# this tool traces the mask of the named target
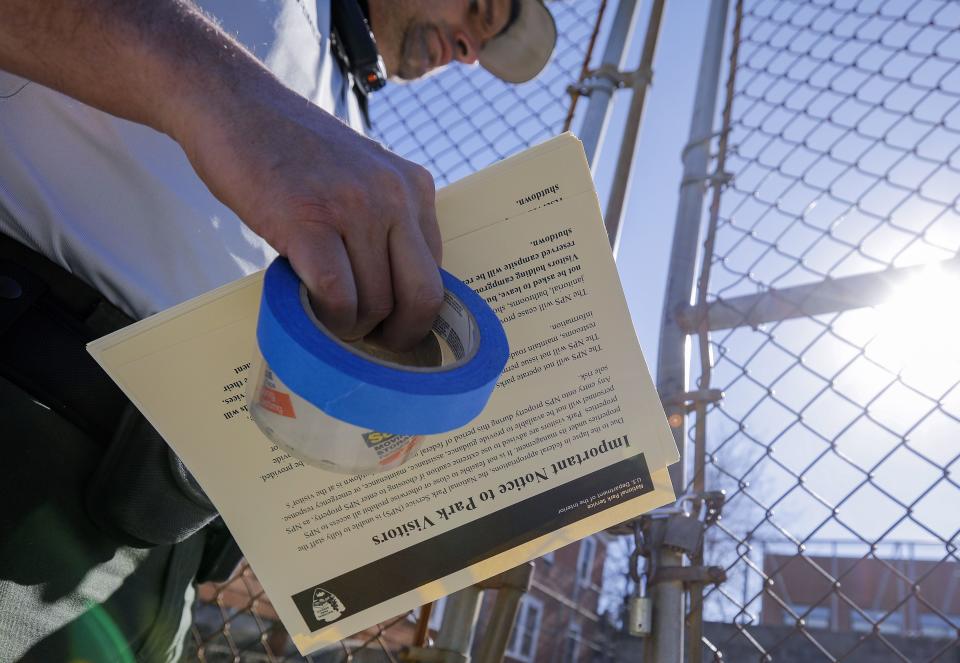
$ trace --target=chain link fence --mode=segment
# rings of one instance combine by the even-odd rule
[[[689,332],[700,332],[694,376],[699,391],[722,390],[722,401],[697,404],[690,436],[692,485],[728,493],[723,518],[707,530],[702,562],[724,567],[728,580],[705,591],[702,612],[704,660],[837,661],[960,661],[959,457],[960,453],[960,313],[953,304],[960,287],[960,3],[939,0],[740,0],[731,27],[733,47],[723,126],[712,141],[718,173],[707,182],[715,197],[708,219],[700,298],[689,312]],[[604,0],[558,0],[549,3],[561,34],[556,57],[544,75],[523,86],[506,86],[479,68],[453,67],[422,82],[392,86],[372,99],[373,134],[393,150],[428,167],[442,186],[563,130],[571,110],[568,86],[582,78],[605,6]],[[251,570],[245,566],[229,583],[200,588],[187,656],[188,661],[393,661],[417,636],[417,614],[401,615],[305,660],[297,655]]]
[[[395,152],[428,168],[436,179],[438,187],[463,177],[562,131],[570,106],[570,96],[566,89],[579,80],[592,43],[591,38],[602,15],[606,0],[555,0],[548,4],[557,23],[558,42],[553,59],[547,69],[533,81],[520,85],[507,85],[479,67],[453,66],[426,80],[411,84],[390,86],[385,94],[372,98],[371,117],[375,136]]]
[[[958,314],[960,224],[960,3],[938,0],[740,0],[732,25],[735,36],[724,128],[713,140],[722,172],[712,182],[717,199],[709,219],[699,308],[701,370],[693,374],[699,389],[722,389],[723,399],[706,407],[694,426],[706,434],[690,443],[705,488],[727,490],[723,519],[706,532],[705,562],[726,568],[728,581],[704,592],[704,660],[837,661],[960,661],[960,515],[960,355]]]
[[[304,661],[315,663],[338,661],[373,661],[396,662],[398,650],[413,643],[417,616],[413,611],[382,623],[307,658],[299,656],[251,568],[245,562],[227,583],[203,585],[199,588],[191,631],[192,645],[182,660],[210,663],[230,662],[269,663]]]
[[[568,88],[583,76],[607,0],[557,0],[547,3],[557,22],[559,39],[554,57],[547,69],[535,80],[519,86],[504,84],[479,67],[452,66],[422,81],[406,84],[391,83],[385,90],[371,97],[372,135],[399,154],[430,169],[440,187],[561,132],[573,111]],[[284,661],[336,662],[397,662],[399,651],[416,640],[418,612],[402,615],[348,639],[330,649],[305,658],[298,655],[251,569],[244,564],[227,584],[200,586],[184,661],[272,663]],[[430,626],[437,628],[439,620],[434,619]]]

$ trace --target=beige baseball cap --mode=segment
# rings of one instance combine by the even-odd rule
[[[557,41],[557,29],[554,19],[542,0],[518,0],[518,13],[514,21],[501,33],[485,44],[479,55],[479,63],[497,77],[509,83],[521,83],[529,81],[538,75],[548,63]]]

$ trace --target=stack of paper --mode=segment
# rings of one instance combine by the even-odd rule
[[[674,500],[666,467],[679,457],[634,332],[607,240],[591,175],[579,140],[567,133],[438,191],[437,209],[444,240],[444,266],[488,300],[505,325],[512,355],[486,410],[466,428],[429,438],[419,452],[400,468],[383,474],[342,476],[304,465],[273,447],[246,414],[244,394],[253,347],[262,276],[252,275],[92,343],[90,351],[180,456],[220,511],[300,651],[305,653]]]

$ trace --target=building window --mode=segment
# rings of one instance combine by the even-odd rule
[[[524,662],[531,662],[536,653],[537,642],[543,610],[543,602],[529,595],[524,595],[521,599],[516,619],[507,650],[506,655]]]
[[[562,650],[562,663],[577,663],[581,640],[581,625],[577,622],[571,622],[568,627]]]
[[[830,608],[826,606],[818,606],[811,608],[810,606],[799,604],[791,604],[789,608],[793,611],[793,615],[788,611],[783,611],[783,620],[785,625],[796,625],[796,619],[794,614],[803,619],[806,626],[810,628],[827,629],[831,628],[830,619],[831,615]]]
[[[577,581],[579,585],[584,586],[591,584],[593,565],[596,549],[596,541],[592,536],[581,541],[579,554],[577,564]]]
[[[897,634],[902,633],[904,629],[903,615],[900,611],[887,615],[885,610],[866,609],[862,611],[866,614],[866,618],[855,610],[851,610],[850,614],[851,620],[851,630],[858,632],[872,632],[875,624],[882,619],[883,621],[879,625],[880,632],[886,634]]]
[[[960,624],[960,614],[946,616],[952,624],[947,622],[943,618],[936,614],[930,613],[923,613],[919,615],[919,624],[920,632],[924,637],[939,638],[956,638]]]

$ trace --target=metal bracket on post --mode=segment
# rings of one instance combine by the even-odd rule
[[[592,93],[580,124],[579,133],[588,162],[592,170],[596,168],[596,157],[601,150],[609,118],[613,93],[616,88],[613,82],[608,81],[603,85],[599,85],[591,89]],[[632,42],[635,29],[639,20],[640,4],[637,0],[618,0],[615,12],[607,37],[607,42],[601,60],[602,64],[598,69],[602,69],[605,64],[616,72],[623,63],[625,54]]]
[[[728,172],[716,172],[703,176],[694,176],[686,177],[681,180],[681,187],[691,184],[703,184],[705,187],[715,185],[725,186],[733,181],[734,177],[732,173]]]
[[[588,97],[593,91],[598,89],[608,92],[628,87],[633,89],[648,86],[652,83],[652,71],[648,68],[641,68],[631,71],[622,71],[612,64],[604,64],[598,68],[589,71],[583,81],[577,84],[568,86],[566,90],[568,94],[577,94]]]
[[[698,402],[711,403],[716,403],[720,401],[724,398],[724,394],[722,390],[718,389],[705,389],[685,392],[662,397],[661,402],[665,409],[672,408],[681,408],[689,413],[693,410]]]
[[[717,131],[713,131],[700,138],[691,138],[681,151],[681,161],[686,158],[691,151],[709,147],[713,139],[720,136],[721,132]]]
[[[726,581],[726,571],[720,566],[688,566],[686,567],[667,567],[660,570],[648,581],[651,585],[663,582],[672,582],[677,581],[681,582],[686,586],[693,585],[714,584],[718,585]]]

